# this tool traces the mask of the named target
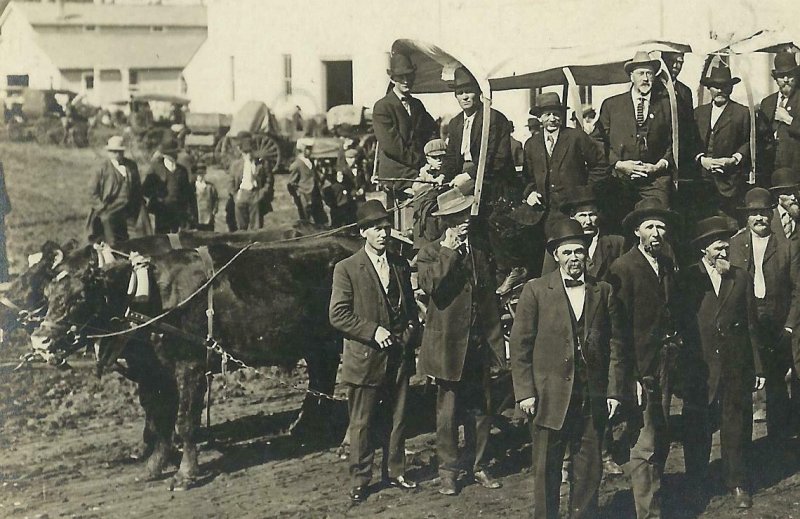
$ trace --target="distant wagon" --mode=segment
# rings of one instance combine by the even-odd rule
[[[34,140],[40,144],[69,144],[79,147],[88,146],[88,114],[85,106],[73,104],[78,94],[70,90],[25,88],[19,96],[19,104],[8,118],[7,125],[9,140],[18,141]]]

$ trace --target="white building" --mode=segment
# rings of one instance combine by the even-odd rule
[[[96,3],[46,2],[39,3],[11,1],[0,17],[0,80],[4,86],[22,86],[67,89],[86,95],[89,102],[100,105],[127,98],[133,92],[152,92],[180,95],[187,91],[181,72],[206,38],[206,9],[202,6],[130,5],[104,5]]]

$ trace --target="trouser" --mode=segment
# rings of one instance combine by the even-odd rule
[[[255,230],[260,229],[263,225],[263,217],[260,212],[256,191],[248,191],[240,189],[238,190],[234,199],[235,207],[235,212],[236,222],[238,230]]]
[[[309,194],[303,193],[298,193],[298,196],[303,209],[302,213],[298,211],[300,219],[311,220],[318,225],[325,225],[329,222],[323,206],[321,196],[318,191],[313,191]]]
[[[530,423],[532,443],[532,470],[534,481],[534,496],[533,519],[557,519],[559,515],[559,504],[562,462],[567,448],[571,451],[572,473],[570,480],[569,518],[596,517],[598,510],[598,491],[602,477],[601,443],[602,431],[598,429],[590,411],[588,403],[580,396],[573,394],[564,423],[560,431],[541,427]]]
[[[371,480],[374,451],[377,446],[382,447],[382,476],[395,478],[404,474],[405,470],[405,409],[409,383],[408,376],[401,374],[396,378],[389,380],[381,386],[368,386],[352,385],[348,386],[349,434],[350,441],[349,470],[352,487],[368,485]]]

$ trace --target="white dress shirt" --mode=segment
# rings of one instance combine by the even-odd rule
[[[588,259],[593,259],[596,249],[598,245],[599,237],[599,233],[596,233],[593,237],[588,250]]]
[[[777,208],[780,216],[781,226],[783,229],[783,223],[788,218],[791,223],[791,229],[790,233],[793,233],[795,230],[796,223],[792,217],[788,213],[781,205],[778,205]]]
[[[120,174],[123,178],[127,180],[128,176],[127,170],[125,166],[115,160],[111,160],[111,162],[114,167]]]
[[[751,232],[752,249],[754,264],[754,292],[756,297],[760,299],[764,298],[766,294],[765,280],[763,270],[763,264],[765,253],[769,240],[769,236],[765,237],[761,237]]]
[[[365,247],[365,251],[377,273],[384,291],[388,293],[389,282],[390,280],[390,275],[388,263],[385,251],[382,255],[377,255]]]
[[[709,276],[714,290],[716,295],[719,296],[721,284],[722,279],[720,273],[713,266],[709,265],[705,258],[701,262],[705,268]]]
[[[563,285],[574,314],[577,320],[581,318],[583,313],[585,300],[585,276],[583,274],[576,280],[584,283],[580,286],[576,287],[566,287],[565,281],[568,279],[572,280],[573,278],[562,270],[560,270]]]
[[[410,103],[408,100],[408,96],[405,96],[401,94],[395,89],[393,89],[393,93],[397,96],[404,108],[409,115],[410,117],[411,113],[411,108]]]
[[[255,166],[254,162],[249,154],[245,154],[243,157],[243,174],[239,189],[247,191],[252,191],[255,187]]]
[[[721,115],[726,107],[728,103],[727,102],[721,106],[717,106],[713,101],[711,104],[711,111],[710,126],[712,129],[715,127],[718,120]]]
[[[471,136],[472,128],[477,111],[468,117],[464,113],[464,126],[462,136],[460,151],[465,161],[473,161],[470,144],[471,144]]]
[[[658,260],[644,250],[643,246],[639,243],[638,248],[642,254],[648,262],[653,269],[656,275],[659,276],[659,269]]]
[[[545,141],[545,145],[549,155],[551,155],[558,140],[559,131],[558,129],[552,132],[549,132],[545,130],[543,134]],[[552,147],[550,146],[549,141],[552,137]]]
[[[631,89],[631,96],[633,101],[634,113],[634,117],[636,117],[636,113],[640,100],[640,98],[644,98],[643,120],[647,119],[649,114],[649,110],[650,100],[652,91],[645,95],[640,94],[633,89]]]

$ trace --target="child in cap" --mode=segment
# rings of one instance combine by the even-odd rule
[[[443,230],[438,219],[430,214],[436,210],[437,191],[431,181],[441,185],[445,176],[441,173],[442,159],[446,151],[446,143],[441,139],[433,139],[424,145],[424,150],[426,158],[426,164],[421,168],[418,179],[427,182],[416,182],[413,186],[414,194],[418,197],[414,204],[414,249],[418,249],[439,238]]]

